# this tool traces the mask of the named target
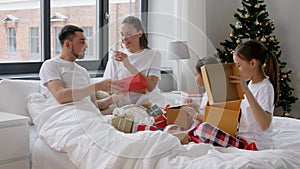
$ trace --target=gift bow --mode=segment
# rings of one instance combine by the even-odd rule
[[[126,119],[132,120],[133,122],[134,118],[134,114],[133,114],[129,112],[124,111],[122,108],[115,108],[113,112],[113,114],[114,116],[123,117]]]

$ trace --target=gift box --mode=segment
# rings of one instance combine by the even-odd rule
[[[111,120],[111,123],[116,129],[125,133],[131,133],[133,128],[134,123],[134,119],[135,117],[133,113],[124,111],[124,109],[120,108],[115,108],[113,112],[113,116],[114,115]]]
[[[144,76],[139,73],[138,74],[124,78],[123,79],[114,81],[114,83],[113,84],[118,86],[122,88],[124,92],[132,92],[130,91],[141,93],[146,93],[146,90],[148,86],[147,80]]]
[[[116,129],[125,133],[131,133],[132,131],[133,125],[133,121],[134,123],[133,119],[128,118],[124,116],[125,117],[116,116],[115,115],[112,119],[111,123]]]
[[[163,111],[156,105],[154,105],[152,106],[146,110],[147,114],[150,116],[155,117],[159,115],[163,114]]]
[[[157,130],[163,130],[167,125],[167,115],[165,112],[164,114],[160,114],[160,115],[154,117],[154,121],[155,121],[153,125],[157,127]]]
[[[233,102],[242,100],[244,97],[242,89],[239,83],[231,83],[230,80],[229,76],[239,76],[239,74],[237,66],[235,63],[225,63],[223,64],[211,64],[205,65],[201,67],[201,71],[203,79],[204,84],[208,98],[209,104],[212,105],[226,102],[230,102],[233,101]]]
[[[156,131],[157,129],[157,127],[152,125],[142,124],[138,124],[137,127],[137,131],[146,131],[144,130]]]
[[[167,110],[167,124],[175,124],[185,129],[189,129],[192,126],[193,122],[193,117],[191,116],[186,112],[182,110],[183,107],[188,105],[180,104],[182,105],[173,105],[168,107]]]
[[[240,101],[236,101],[234,102],[228,102],[217,104],[211,105],[210,106],[208,102],[205,109],[204,118],[204,122],[207,122],[216,127],[228,133],[233,136],[235,136],[238,128],[239,119],[240,115]]]
[[[173,132],[168,132],[173,135],[179,139],[181,143],[181,144],[185,145],[183,144],[188,144],[190,141],[188,133],[188,131],[171,131]]]

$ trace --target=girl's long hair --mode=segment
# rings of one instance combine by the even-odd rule
[[[245,42],[244,42],[237,46],[235,50],[235,55],[236,55],[242,59],[249,61],[252,59],[256,59],[259,60],[262,65],[264,69],[265,74],[268,76],[273,86],[275,95],[274,96],[274,104],[277,104],[279,100],[279,69],[277,59],[273,52],[269,51],[264,45],[264,44],[257,40],[249,40]]]

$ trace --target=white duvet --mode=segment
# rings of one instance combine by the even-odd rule
[[[274,137],[276,149],[260,151],[251,151],[241,150],[234,148],[226,148],[216,147],[206,144],[197,144],[191,143],[187,145],[181,145],[177,138],[167,133],[159,131],[145,131],[132,134],[125,134],[116,130],[106,122],[105,117],[101,116],[95,106],[90,101],[86,100],[73,104],[58,105],[52,106],[53,101],[46,100],[41,94],[33,93],[27,99],[27,107],[38,130],[39,136],[54,150],[67,153],[74,165],[81,169],[100,169],[105,168],[118,169],[122,168],[127,169],[152,169],[156,168],[160,169],[185,168],[243,168],[269,168],[288,169],[300,167],[300,121],[294,119],[278,117],[274,117]]]

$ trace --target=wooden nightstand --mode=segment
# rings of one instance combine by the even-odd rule
[[[29,118],[25,116],[22,116],[9,113],[0,112],[0,169],[29,169],[29,158],[30,154],[29,143],[29,127],[28,122]]]

